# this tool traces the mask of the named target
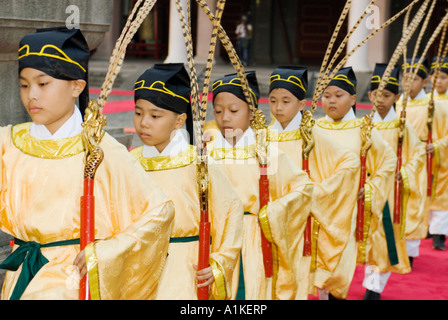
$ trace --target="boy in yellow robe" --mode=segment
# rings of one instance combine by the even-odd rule
[[[190,78],[182,63],[177,64],[158,64],[141,75],[135,85],[135,108],[134,123],[136,131],[145,145],[131,151],[145,169],[148,175],[158,183],[175,205],[175,215],[167,259],[158,288],[156,299],[198,299],[197,287],[212,285],[211,299],[235,299],[236,289],[232,290],[232,276],[239,257],[242,243],[242,227],[243,211],[242,204],[229,181],[217,165],[208,160],[209,188],[209,210],[211,225],[211,242],[210,267],[202,270],[196,270],[198,264],[200,208],[197,177],[197,148],[190,144],[193,136],[192,127],[193,123],[190,100]],[[198,284],[197,280],[206,281]],[[187,130],[183,129],[185,123]]]
[[[0,128],[0,228],[15,238],[13,252],[0,266],[7,270],[2,291],[2,299],[79,299],[79,280],[88,270],[92,299],[149,299],[154,298],[166,255],[174,211],[172,204],[155,183],[147,177],[138,162],[130,156],[126,148],[106,133],[100,144],[104,152],[104,160],[98,168],[95,177],[95,242],[80,252],[79,242],[80,232],[80,199],[83,194],[84,172],[84,149],[81,136],[83,116],[88,101],[87,72],[89,49],[81,31],[75,29],[57,28],[42,30],[24,37],[20,42],[19,57],[19,71],[22,101],[33,122]],[[74,104],[79,96],[79,108]]]
[[[338,257],[342,254],[344,241],[339,231],[335,226],[340,216],[345,217],[347,211],[352,212],[356,199],[356,194],[347,195],[340,191],[350,189],[354,181],[360,179],[358,174],[360,165],[359,157],[349,150],[342,148],[323,133],[312,129],[312,137],[314,145],[309,156],[309,163],[310,177],[314,184],[311,214],[313,218],[312,227],[314,231],[314,244],[320,245],[319,238],[331,239],[335,245],[331,247],[325,247],[326,253],[325,261],[320,261],[319,268],[332,272],[336,268]],[[307,87],[307,69],[302,67],[277,67],[271,75],[269,93],[270,110],[275,119],[269,127],[268,137],[271,144],[276,145],[282,151],[288,155],[298,167],[302,169],[302,144],[303,140],[300,129],[302,118],[302,111],[306,104],[305,96]],[[303,256],[303,237],[299,247],[299,292],[298,299],[306,299],[308,294],[310,271],[315,269],[317,248],[313,248],[311,256]],[[317,234],[316,227],[320,228]]]
[[[390,188],[390,193],[383,211],[383,218],[382,222],[373,235],[368,249],[369,255],[363,285],[366,289],[365,300],[379,300],[383,291],[392,272],[404,274],[412,271],[406,249],[406,235],[415,229],[415,221],[420,221],[420,217],[425,216],[425,200],[426,194],[425,184],[420,181],[420,171],[424,169],[425,157],[425,147],[410,124],[406,123],[403,134],[402,151],[402,165],[396,179],[400,180],[402,197],[400,223],[394,223],[395,187]],[[395,103],[399,98],[399,71],[396,67],[391,73],[389,80],[384,88],[381,96],[377,98],[378,104],[377,109],[372,119],[376,128],[384,139],[389,143],[393,150],[398,150],[398,138],[401,130],[400,125],[400,120],[395,111]],[[376,64],[371,81],[369,98],[374,104],[381,79],[388,64]]]
[[[245,214],[243,223],[244,235],[241,256],[240,269],[236,270],[239,280],[238,299],[295,299],[298,291],[297,278],[299,252],[298,248],[311,207],[311,195],[313,186],[306,173],[302,171],[283,153],[269,144],[267,150],[268,165],[267,172],[269,183],[269,203],[260,208],[260,194],[259,189],[260,167],[255,150],[256,144],[255,132],[250,126],[253,115],[243,93],[241,81],[235,73],[216,80],[213,84],[213,110],[218,129],[207,147],[210,154],[221,167],[238,193],[243,204]],[[273,262],[273,277],[266,277],[263,261],[261,238],[262,231],[272,246]],[[258,106],[259,92],[255,72],[247,72],[246,76],[249,83],[250,93]]]
[[[428,232],[433,235],[433,245],[435,249],[445,250],[444,237],[448,232],[448,191],[448,161],[445,161],[448,156],[448,127],[446,121],[448,117],[448,106],[443,101],[435,99],[434,104],[434,109],[432,133],[432,143],[426,145],[426,153],[433,153],[433,166],[432,170],[433,178],[433,196],[427,198],[428,209],[425,218],[409,239],[414,239],[413,242],[408,242],[408,253],[414,257],[418,256],[418,247],[421,239],[425,238]],[[421,141],[427,143],[428,137],[428,129],[427,125],[430,96],[425,93],[425,88],[428,82],[428,68],[426,64],[422,63],[411,86],[406,108],[406,121],[412,125],[417,133]],[[408,62],[403,66],[404,72],[403,81],[410,75],[410,71],[416,68],[417,62],[412,67],[408,58]],[[397,103],[397,115],[402,111],[402,96]],[[421,171],[422,176],[427,176],[425,163],[425,169]],[[412,253],[409,246],[414,243]]]
[[[440,67],[437,62],[437,57],[433,57],[433,62],[431,66],[431,72],[429,76],[430,81],[433,82],[434,80],[434,72],[437,67],[439,67],[439,72],[437,78],[436,84],[433,84],[435,89],[434,92],[434,99],[442,101],[448,104],[448,59],[446,56],[443,61],[439,62]]]
[[[445,243],[448,223],[447,219],[448,215],[448,210],[446,210],[447,205],[444,205],[445,210],[436,210],[430,211],[429,230],[429,234],[431,234],[433,239],[433,247],[438,250],[445,250],[446,248]],[[434,85],[435,89],[433,99],[445,103],[445,106],[448,107],[448,58],[445,57],[440,66],[436,84]],[[431,82],[433,82],[433,74],[434,70],[437,66],[437,57],[434,56],[430,78]],[[439,198],[447,199],[445,191],[445,196],[439,195]],[[437,152],[441,153],[440,146]],[[448,202],[441,200],[445,204]],[[432,205],[430,202],[430,208]],[[440,158],[440,153],[438,157]]]
[[[351,66],[341,69],[332,79],[323,92],[322,99],[322,106],[326,116],[317,121],[315,127],[316,132],[326,133],[332,140],[338,142],[344,148],[348,148],[360,157],[361,150],[361,129],[362,119],[357,119],[354,112],[356,101],[356,78]],[[377,130],[373,128],[371,132],[371,146],[367,153],[366,170],[367,174],[366,183],[363,188],[358,189],[359,180],[353,182],[353,186],[348,190],[343,190],[348,194],[355,193],[358,198],[364,198],[367,206],[371,210],[363,217],[370,226],[368,230],[368,238],[373,234],[382,218],[382,210],[386,201],[396,163],[396,157],[392,149],[381,137]],[[359,246],[358,257],[359,261],[365,261],[365,241],[356,243],[355,232],[357,213],[357,207],[355,203],[352,211],[345,211],[345,219],[340,221],[339,226],[341,237],[345,236],[345,246],[334,272],[330,273],[322,268],[317,268],[314,283],[316,287],[324,290],[320,290],[321,296],[328,293],[328,298],[346,299],[349,287],[353,277],[357,260],[357,246]],[[318,243],[318,257],[324,257],[326,248],[332,246],[331,240]]]

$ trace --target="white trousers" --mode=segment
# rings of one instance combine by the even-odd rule
[[[448,211],[430,211],[429,214],[429,233],[434,235],[437,234],[448,235]]]
[[[407,253],[409,257],[415,257],[419,256],[419,246],[421,242],[422,241],[418,239],[416,240],[406,240],[406,247]]]
[[[376,267],[368,264],[366,264],[365,267],[365,276],[362,284],[364,288],[365,288],[371,291],[381,294],[383,291],[391,274],[391,272],[382,273],[378,272]]]

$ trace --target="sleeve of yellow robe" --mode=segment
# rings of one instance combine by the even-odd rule
[[[269,165],[268,173],[270,192],[271,197],[265,213],[260,209],[260,221],[264,233],[268,240],[272,240],[273,245],[274,271],[274,289],[273,296],[279,299],[294,299],[297,289],[289,290],[295,286],[297,276],[298,252],[297,248],[303,233],[309,213],[311,209],[311,200],[313,185],[307,174],[301,170],[282,152],[275,148],[270,147],[269,151],[271,155],[278,154],[278,157],[269,157],[269,159],[275,158],[275,165],[272,161]],[[268,229],[270,234],[266,234]]]
[[[3,157],[4,151],[3,144],[6,138],[7,134],[11,129],[11,126],[8,126],[4,127],[0,127],[0,190],[3,190],[3,174],[4,176],[3,167]],[[5,204],[0,199],[0,213],[3,212]]]
[[[210,209],[212,213],[212,243],[210,259],[210,264],[213,270],[215,280],[212,286],[212,293],[215,299],[230,299],[232,292],[230,285],[232,284],[231,278],[234,273],[241,251],[243,236],[243,217],[244,211],[241,201],[227,178],[217,164],[215,166],[210,158],[208,167],[210,180]]]
[[[372,214],[370,221],[369,234],[370,236],[376,229],[382,218],[382,212],[390,191],[395,174],[395,170],[397,161],[396,153],[382,137],[375,127],[371,132],[371,137],[372,145],[368,151],[366,164],[367,170],[367,174],[365,192],[365,198],[367,203],[370,199],[371,214]]]
[[[110,189],[106,191],[110,198],[111,216],[114,232],[111,237],[97,241],[86,248],[86,254],[92,298],[109,299],[150,299],[154,297],[166,257],[174,214],[174,207],[161,190],[146,174],[138,162],[125,149],[126,155],[119,157],[117,152],[109,153],[108,140],[113,138],[105,136],[104,146],[105,158],[97,173],[99,181],[107,181]],[[103,189],[107,186],[97,186]]]
[[[418,137],[417,133],[409,123],[406,123],[402,151],[402,164],[401,171],[403,179],[402,189],[403,199],[407,199],[401,203],[407,207],[402,207],[403,218],[401,226],[394,225],[395,233],[395,242],[400,263],[391,267],[388,252],[386,236],[384,228],[377,228],[376,232],[372,234],[371,241],[368,245],[369,257],[368,263],[379,268],[380,272],[395,272],[406,273],[410,270],[408,265],[402,257],[407,258],[405,244],[401,239],[404,239],[404,227],[408,227],[414,230],[422,220],[419,216],[424,215],[424,200],[426,197],[426,185],[419,180],[423,176],[419,174],[424,167],[425,157],[425,147]],[[384,139],[395,149],[397,149],[399,128],[396,127],[392,128],[379,130]],[[394,200],[395,191],[392,186],[389,191],[388,203],[391,215],[391,224],[393,220]],[[391,182],[394,186],[394,178]],[[408,193],[407,197],[404,193]]]
[[[435,140],[433,137],[433,141],[436,149],[433,158],[433,174],[437,173],[436,178],[436,190],[434,199],[431,199],[430,206],[431,210],[447,210],[448,206],[448,192],[445,191],[448,187],[448,121],[447,123],[448,115],[448,104],[440,101],[435,101],[435,111],[433,127],[433,131],[435,131]],[[438,164],[438,168],[436,168],[437,162]]]
[[[351,219],[347,219],[347,214],[353,212],[356,201],[356,193],[348,193],[342,191],[352,189],[355,181],[359,181],[359,173],[360,163],[359,156],[347,149],[344,149],[338,146],[319,130],[313,130],[313,136],[315,144],[310,156],[310,176],[314,183],[312,207],[311,212],[320,224],[319,234],[318,237],[325,243],[332,243],[331,247],[327,245],[324,249],[318,246],[319,256],[325,259],[319,259],[318,268],[333,272],[337,265],[344,249],[348,241],[349,236],[349,232],[341,232],[341,230],[350,230],[350,223]]]
[[[419,173],[425,168],[426,156],[426,147],[425,143],[421,142],[415,130],[410,124],[406,123],[406,130],[403,145],[403,156],[404,160],[401,170],[403,180],[402,189],[404,194],[408,194],[405,199],[406,201],[404,214],[405,223],[404,227],[411,232],[419,226],[412,227],[412,222],[415,221],[419,223],[422,219],[421,217],[425,215],[426,186],[426,182],[420,179],[424,176]],[[392,209],[395,204],[391,204]]]

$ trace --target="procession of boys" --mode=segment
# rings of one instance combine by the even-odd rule
[[[259,75],[242,61],[220,24],[226,1],[220,0],[213,14],[203,1],[196,0],[213,23],[209,57],[213,57],[217,41],[221,41],[236,71],[210,81],[214,58],[207,60],[203,88],[199,84],[193,56],[191,30],[177,0],[189,63],[149,63],[134,82],[133,126],[142,146],[129,150],[103,130],[108,118],[101,113],[125,58],[125,48],[156,1],[138,0],[110,58],[110,67],[97,102],[89,98],[88,66],[91,53],[81,29],[62,27],[39,29],[23,37],[17,47],[20,99],[32,121],[0,127],[0,229],[14,238],[11,254],[0,264],[0,268],[7,270],[1,293],[2,300],[307,300],[312,296],[320,300],[346,300],[357,267],[364,267],[364,300],[379,300],[393,274],[411,274],[423,239],[431,238],[433,250],[443,252],[448,228],[448,30],[448,13],[442,18],[428,41],[423,41],[413,50],[407,50],[411,36],[422,38],[427,17],[438,8],[436,0],[413,0],[398,13],[406,20],[402,35],[389,61],[376,61],[367,92],[372,107],[365,116],[356,115],[360,96],[355,68],[345,63],[354,52],[342,50],[352,31],[340,29],[352,2],[347,0],[325,53],[314,89],[310,87],[309,65],[280,65],[271,69],[268,94],[270,123],[259,107],[260,94]],[[348,34],[341,45],[336,41],[337,33]],[[399,16],[394,16],[378,29],[385,28]],[[315,108],[320,108],[326,115],[317,118]],[[214,118],[206,122],[207,109]],[[75,285],[68,285],[76,272]],[[375,30],[364,41],[375,36]]]

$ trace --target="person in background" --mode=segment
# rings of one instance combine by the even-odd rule
[[[247,15],[242,15],[241,19],[239,23],[236,28],[235,32],[237,39],[237,44],[238,54],[244,66],[248,66],[250,62],[250,56],[252,40],[252,35],[253,29],[251,24],[249,23]]]

